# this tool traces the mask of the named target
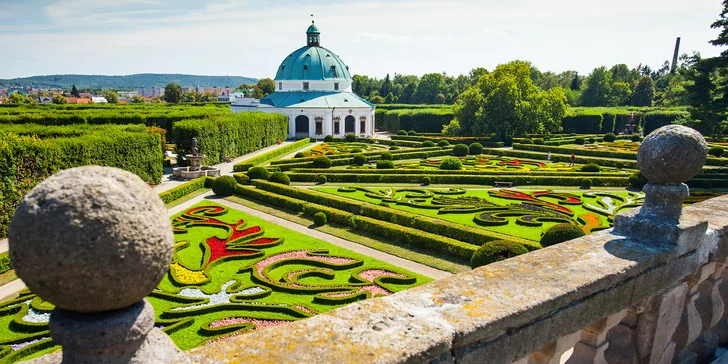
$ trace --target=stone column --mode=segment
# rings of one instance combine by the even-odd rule
[[[585,363],[607,363],[605,356],[605,352],[609,346],[609,342],[607,338],[609,330],[618,325],[627,314],[628,310],[625,309],[615,314],[610,315],[599,320],[582,330],[581,339],[574,347],[574,351],[571,357],[568,359],[567,364]]]
[[[119,169],[93,166],[63,170],[36,186],[24,197],[16,211],[9,229],[9,255],[18,275],[34,293],[56,306],[50,317],[50,334],[54,342],[62,346],[62,351],[36,359],[36,363],[147,363],[186,362],[186,358],[165,333],[153,328],[155,319],[154,308],[144,298],[156,287],[168,270],[172,255],[174,238],[165,206],[156,194],[136,175]]]
[[[685,183],[700,172],[707,158],[707,144],[702,135],[693,129],[677,125],[669,125],[652,132],[641,144],[637,156],[637,160],[640,171],[650,182],[642,189],[646,196],[642,208],[618,214],[614,221],[614,232],[640,240],[668,242],[678,245],[684,245],[685,249],[694,248],[698,243],[697,239],[692,239],[679,228],[678,224],[682,210],[682,203],[689,193],[689,189]]]
[[[723,270],[724,260],[719,262],[710,262],[701,269],[710,275],[698,285],[698,290],[699,296],[695,303],[697,310],[701,317],[702,329],[701,335],[688,346],[689,350],[697,355],[697,363],[704,363],[710,361],[715,355],[719,339],[710,329],[717,325],[723,314],[724,310],[723,301],[719,291],[719,287],[722,282],[721,274]]]

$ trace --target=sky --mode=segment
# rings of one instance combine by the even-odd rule
[[[719,33],[709,26],[720,15],[721,0],[363,0],[268,0],[262,1],[184,0],[0,0],[0,79],[55,74],[95,74],[172,73],[245,76],[257,78],[274,77],[280,62],[295,49],[305,45],[305,31],[311,21],[312,13],[321,33],[321,45],[338,54],[354,74],[362,74],[380,78],[394,73],[419,75],[442,71],[450,75],[466,74],[475,67],[493,69],[496,65],[517,59],[530,61],[541,70],[559,72],[573,69],[585,75],[596,67],[625,63],[631,68],[644,63],[655,69],[672,58],[675,37],[682,36],[681,53],[699,52],[704,56],[717,56],[721,50],[707,43]]]

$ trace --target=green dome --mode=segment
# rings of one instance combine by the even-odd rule
[[[347,65],[334,53],[327,49],[319,45],[319,31],[314,23],[307,29],[307,41],[308,45],[297,50],[284,59],[278,69],[275,80],[331,80],[352,81]]]

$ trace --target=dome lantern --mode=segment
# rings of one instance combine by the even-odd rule
[[[307,45],[310,47],[315,46],[319,46],[320,44],[320,34],[319,30],[315,24],[315,23],[312,19],[312,23],[308,28],[306,33],[307,35]]]

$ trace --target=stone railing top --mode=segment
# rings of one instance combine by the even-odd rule
[[[682,252],[672,244],[634,240],[605,231],[479,268],[386,297],[359,302],[305,320],[236,337],[189,351],[193,360],[204,363],[243,360],[251,362],[355,362],[370,363],[419,362],[456,357],[464,362],[483,362],[470,354],[473,345],[491,353],[488,362],[508,363],[517,360],[559,337],[580,330],[598,319],[617,312],[665,289],[692,273],[705,253],[697,254],[698,245],[710,245],[715,255],[715,243],[705,242],[709,237],[728,233],[728,196],[707,201],[687,209],[680,222],[680,238],[695,241],[692,252]],[[707,224],[701,214],[704,210],[719,211],[718,215],[711,215],[711,226],[717,232],[706,235]]]

